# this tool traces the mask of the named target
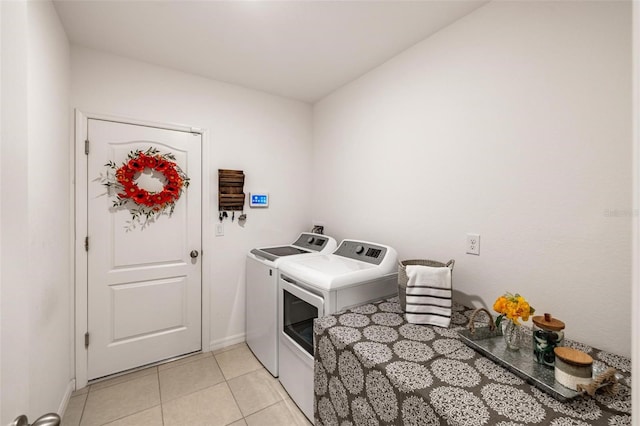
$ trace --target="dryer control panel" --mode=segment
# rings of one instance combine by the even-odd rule
[[[328,244],[329,238],[323,235],[311,233],[302,233],[298,238],[293,244],[295,246],[307,249],[313,251],[321,251]]]
[[[339,247],[334,253],[336,255],[358,260],[372,264],[380,265],[385,257],[387,252],[387,247],[379,245],[361,241],[347,240],[343,240]]]

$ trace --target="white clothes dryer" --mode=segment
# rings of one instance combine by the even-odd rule
[[[334,251],[337,245],[336,240],[329,236],[311,233],[302,233],[295,242],[289,245],[253,249],[248,253],[246,261],[246,340],[247,344],[257,358],[274,377],[278,377],[278,343],[277,339],[278,291],[278,266],[283,259],[290,258],[300,258]]]
[[[280,275],[278,283],[279,312],[278,321],[279,369],[279,380],[292,399],[309,420],[313,421],[314,359],[313,321],[317,318],[334,313],[349,307],[397,294],[397,253],[393,248],[380,244],[354,240],[344,240],[334,253],[304,258],[284,260],[279,266]]]

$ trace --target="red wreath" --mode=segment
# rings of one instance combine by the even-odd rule
[[[140,205],[160,210],[168,204],[173,203],[180,197],[182,188],[184,181],[177,169],[176,164],[164,159],[161,155],[151,156],[141,153],[117,169],[115,175],[118,182],[122,187],[123,191],[116,195],[121,199],[129,199]],[[150,192],[139,187],[135,182],[135,177],[137,173],[141,173],[147,168],[159,172],[165,177],[166,181],[162,191],[157,193]]]
[[[168,208],[172,212],[176,202],[180,197],[184,188],[188,187],[189,179],[176,163],[173,154],[161,154],[154,147],[144,151],[137,150],[130,152],[128,161],[124,162],[121,167],[116,168],[116,164],[111,161],[105,165],[115,170],[115,181],[107,179],[106,187],[114,187],[117,191],[117,198],[114,202],[114,206],[121,206],[131,201],[138,205],[147,218]],[[139,187],[136,183],[136,177],[147,169],[153,170],[162,174],[166,179],[161,192],[151,192]]]

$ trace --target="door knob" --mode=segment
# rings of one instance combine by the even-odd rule
[[[59,426],[61,422],[61,418],[55,413],[49,413],[42,416],[35,420],[33,424],[30,426]]]
[[[190,257],[194,259],[198,257],[199,254],[197,250],[192,250],[190,253]]]
[[[29,426],[28,423],[28,419],[26,415],[20,415],[9,425],[12,426]]]
[[[48,413],[38,418],[31,426],[60,426],[61,418],[55,413]],[[28,419],[26,415],[19,415],[9,426],[29,426]]]

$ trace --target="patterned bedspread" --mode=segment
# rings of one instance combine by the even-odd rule
[[[396,297],[364,305],[318,319],[314,324],[315,369],[314,391],[315,395],[315,426],[406,425],[465,425],[513,426],[526,424],[564,426],[601,425],[614,426],[631,424],[631,360],[568,340],[564,344],[589,353],[594,358],[594,362],[613,367],[623,376],[616,396],[600,393],[593,397],[581,397],[566,403],[560,402],[468,347],[458,337],[457,330],[465,327],[472,310],[455,303],[451,326],[447,329],[406,323]]]

